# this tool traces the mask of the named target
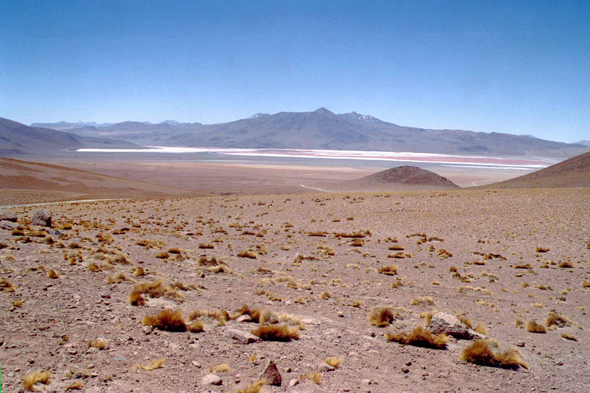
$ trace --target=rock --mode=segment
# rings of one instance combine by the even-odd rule
[[[202,367],[200,363],[196,361],[192,361],[192,365],[197,368],[201,368]]]
[[[237,322],[242,323],[248,322],[252,322],[252,318],[248,315],[242,315],[236,319]]]
[[[152,333],[154,329],[154,327],[150,325],[151,326],[142,326],[142,329],[143,333],[147,335]]]
[[[259,379],[264,380],[264,383],[268,385],[281,386],[282,382],[282,377],[276,365],[273,361],[269,359],[266,365],[264,371],[260,375]]]
[[[52,218],[50,212],[43,208],[38,210],[33,214],[32,221],[31,221],[33,225],[36,225],[50,227],[51,225],[51,220]]]
[[[444,312],[437,312],[432,317],[428,327],[433,333],[438,334],[444,333],[459,339],[470,339],[468,340],[484,338],[484,336],[470,329],[455,316]]]
[[[17,220],[17,217],[13,212],[5,211],[0,211],[0,221],[5,221],[14,222],[14,224]]]
[[[0,221],[0,227],[1,229],[10,230],[16,229],[18,226],[18,224],[13,222],[7,221]]]
[[[363,379],[362,378],[361,383],[365,385],[369,385],[371,384],[371,380],[369,379]]]
[[[242,344],[248,344],[261,342],[262,340],[258,337],[251,334],[250,333],[235,329],[226,329],[224,333],[225,336],[235,340]]]
[[[223,384],[223,383],[222,379],[218,376],[214,374],[209,374],[202,378],[201,385],[203,386],[210,385],[214,385],[218,386]]]
[[[336,368],[326,363],[320,363],[318,366],[318,371],[321,372],[328,372],[336,370],[334,369]]]
[[[291,379],[288,386],[293,387],[299,384],[299,381],[296,379]]]

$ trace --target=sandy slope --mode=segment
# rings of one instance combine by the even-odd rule
[[[229,196],[124,202],[120,201],[51,206],[55,225],[64,235],[51,235],[56,244],[46,244],[26,224],[34,208],[14,208],[30,241],[0,230],[0,241],[8,247],[0,250],[1,278],[10,280],[17,288],[14,292],[0,291],[0,336],[3,391],[19,391],[24,376],[34,370],[51,370],[50,390],[60,391],[79,379],[90,392],[129,392],[236,391],[257,380],[268,358],[274,360],[283,376],[283,387],[265,388],[267,392],[298,391],[548,391],[584,391],[590,383],[588,371],[588,291],[580,284],[589,278],[590,238],[585,228],[590,218],[590,189],[564,190],[468,190],[408,193]],[[515,371],[474,365],[458,360],[469,342],[451,339],[445,351],[386,342],[385,332],[408,331],[424,323],[420,313],[434,309],[461,314],[484,326],[502,349],[517,345],[531,369]],[[185,316],[195,309],[235,310],[243,304],[299,317],[306,326],[294,342],[266,342],[242,345],[225,335],[228,328],[249,332],[259,324],[230,320],[223,326],[206,317],[204,333],[181,333],[144,329],[141,318],[167,308],[182,310]],[[144,307],[129,305],[128,298],[135,281],[162,280],[167,284],[181,282],[187,290],[173,296],[149,299]],[[540,335],[515,326],[515,319],[544,321],[551,310],[569,317],[569,325]],[[372,306],[403,307],[398,320],[383,329],[372,326],[366,320]],[[344,360],[336,371],[324,371],[319,386],[307,379],[329,355]],[[217,373],[224,381],[220,387],[201,387],[201,381],[211,367],[225,362],[231,370]],[[225,260],[224,272],[216,273],[198,262],[201,255]],[[362,246],[354,246],[351,239],[334,234],[369,230]],[[393,245],[403,246],[411,256],[403,259],[388,258]],[[397,276],[387,276],[376,272],[382,265],[398,265]],[[152,371],[132,369],[164,358],[163,367]],[[106,349],[88,349],[87,342],[101,337],[107,341]],[[412,305],[412,299],[430,295],[433,304]],[[237,254],[249,248],[257,254],[257,259],[240,258]],[[130,280],[106,282],[120,271]],[[139,266],[147,272],[143,278],[132,276]],[[167,259],[155,258],[158,253],[172,249]],[[161,242],[150,249],[141,239]],[[572,334],[578,341],[563,340],[562,333]],[[54,269],[60,278],[48,278],[48,270]],[[90,271],[91,262],[102,267],[102,271]],[[214,245],[214,249],[200,249],[199,243]],[[439,256],[443,248],[453,255],[446,258]],[[297,387],[289,388],[289,380],[299,381]],[[423,232],[427,238],[411,236]],[[23,299],[20,307],[11,304]]]
[[[159,186],[147,183],[127,180],[60,166],[4,158],[0,158],[0,205],[18,203],[28,203],[42,201],[115,197],[119,198],[185,195],[191,193],[184,189]]]

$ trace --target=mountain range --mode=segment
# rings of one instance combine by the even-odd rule
[[[489,133],[447,129],[440,130],[403,126],[383,121],[370,115],[363,115],[355,112],[336,114],[324,108],[311,112],[283,112],[272,114],[260,113],[248,118],[221,124],[182,123],[167,121],[157,124],[130,121],[106,125],[69,128],[68,132],[87,137],[100,137],[128,141],[143,145],[242,148],[357,150],[451,154],[503,156],[530,156],[568,158],[590,150],[589,146],[550,141],[529,136],[494,132]],[[64,123],[35,123],[51,128],[62,127]]]

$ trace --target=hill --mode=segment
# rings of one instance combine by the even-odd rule
[[[142,122],[125,122],[103,126],[72,128],[67,131],[86,137],[104,137],[135,142],[146,145],[201,147],[249,148],[312,149],[406,152],[494,156],[537,156],[565,159],[590,150],[589,146],[549,141],[525,135],[515,135],[503,133],[490,133],[456,130],[439,130],[402,126],[384,121],[369,115],[363,115],[355,112],[336,114],[324,108],[311,112],[284,112],[269,114],[260,113],[248,118],[226,123],[204,125],[200,123],[179,123],[175,121],[167,121],[157,124]]]
[[[99,137],[85,137],[71,133],[38,127],[31,127],[8,119],[0,118],[0,156],[24,154],[43,153],[55,152],[66,149],[76,149],[85,147],[104,148],[108,148],[139,147],[135,144],[127,141],[107,139]]]
[[[359,192],[368,191],[396,191],[429,190],[456,189],[461,188],[448,179],[430,171],[413,166],[400,166],[375,173],[371,175],[354,180],[337,182],[323,185],[327,190],[340,192],[345,191],[355,191]]]
[[[0,158],[0,204],[16,204],[55,200],[99,198],[163,197],[168,196],[191,195],[197,195],[198,193],[183,189],[155,185],[143,182],[133,181],[60,166],[25,161],[7,158]]]
[[[589,152],[532,173],[502,182],[485,186],[482,188],[567,188],[590,187],[590,152]]]

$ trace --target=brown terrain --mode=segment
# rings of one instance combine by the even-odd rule
[[[590,234],[583,230],[590,219],[590,188],[516,189],[457,189],[451,182],[431,172],[406,167],[365,177],[356,172],[292,172],[295,190],[313,192],[296,185],[302,178],[350,180],[368,185],[408,182],[413,186],[436,183],[437,190],[288,194],[187,196],[185,189],[171,188],[55,166],[2,159],[2,193],[23,204],[29,192],[43,200],[100,197],[111,200],[48,204],[52,223],[34,220],[38,206],[13,206],[0,215],[0,337],[3,391],[60,391],[80,389],[89,392],[240,392],[543,391],[584,391],[590,383],[587,348],[590,319],[587,308],[590,285]],[[571,161],[567,169],[584,167],[585,155]],[[248,186],[264,193],[267,183],[253,182]],[[190,189],[186,179],[169,179]],[[268,169],[278,184],[281,174]],[[239,166],[227,166],[228,175]]]
[[[157,197],[194,194],[196,193],[185,189],[166,187],[83,171],[60,166],[4,158],[0,158],[0,204],[14,204],[79,199]]]
[[[485,186],[488,188],[562,188],[585,187],[590,187],[590,153],[585,153],[532,173],[502,182],[496,184]]]

